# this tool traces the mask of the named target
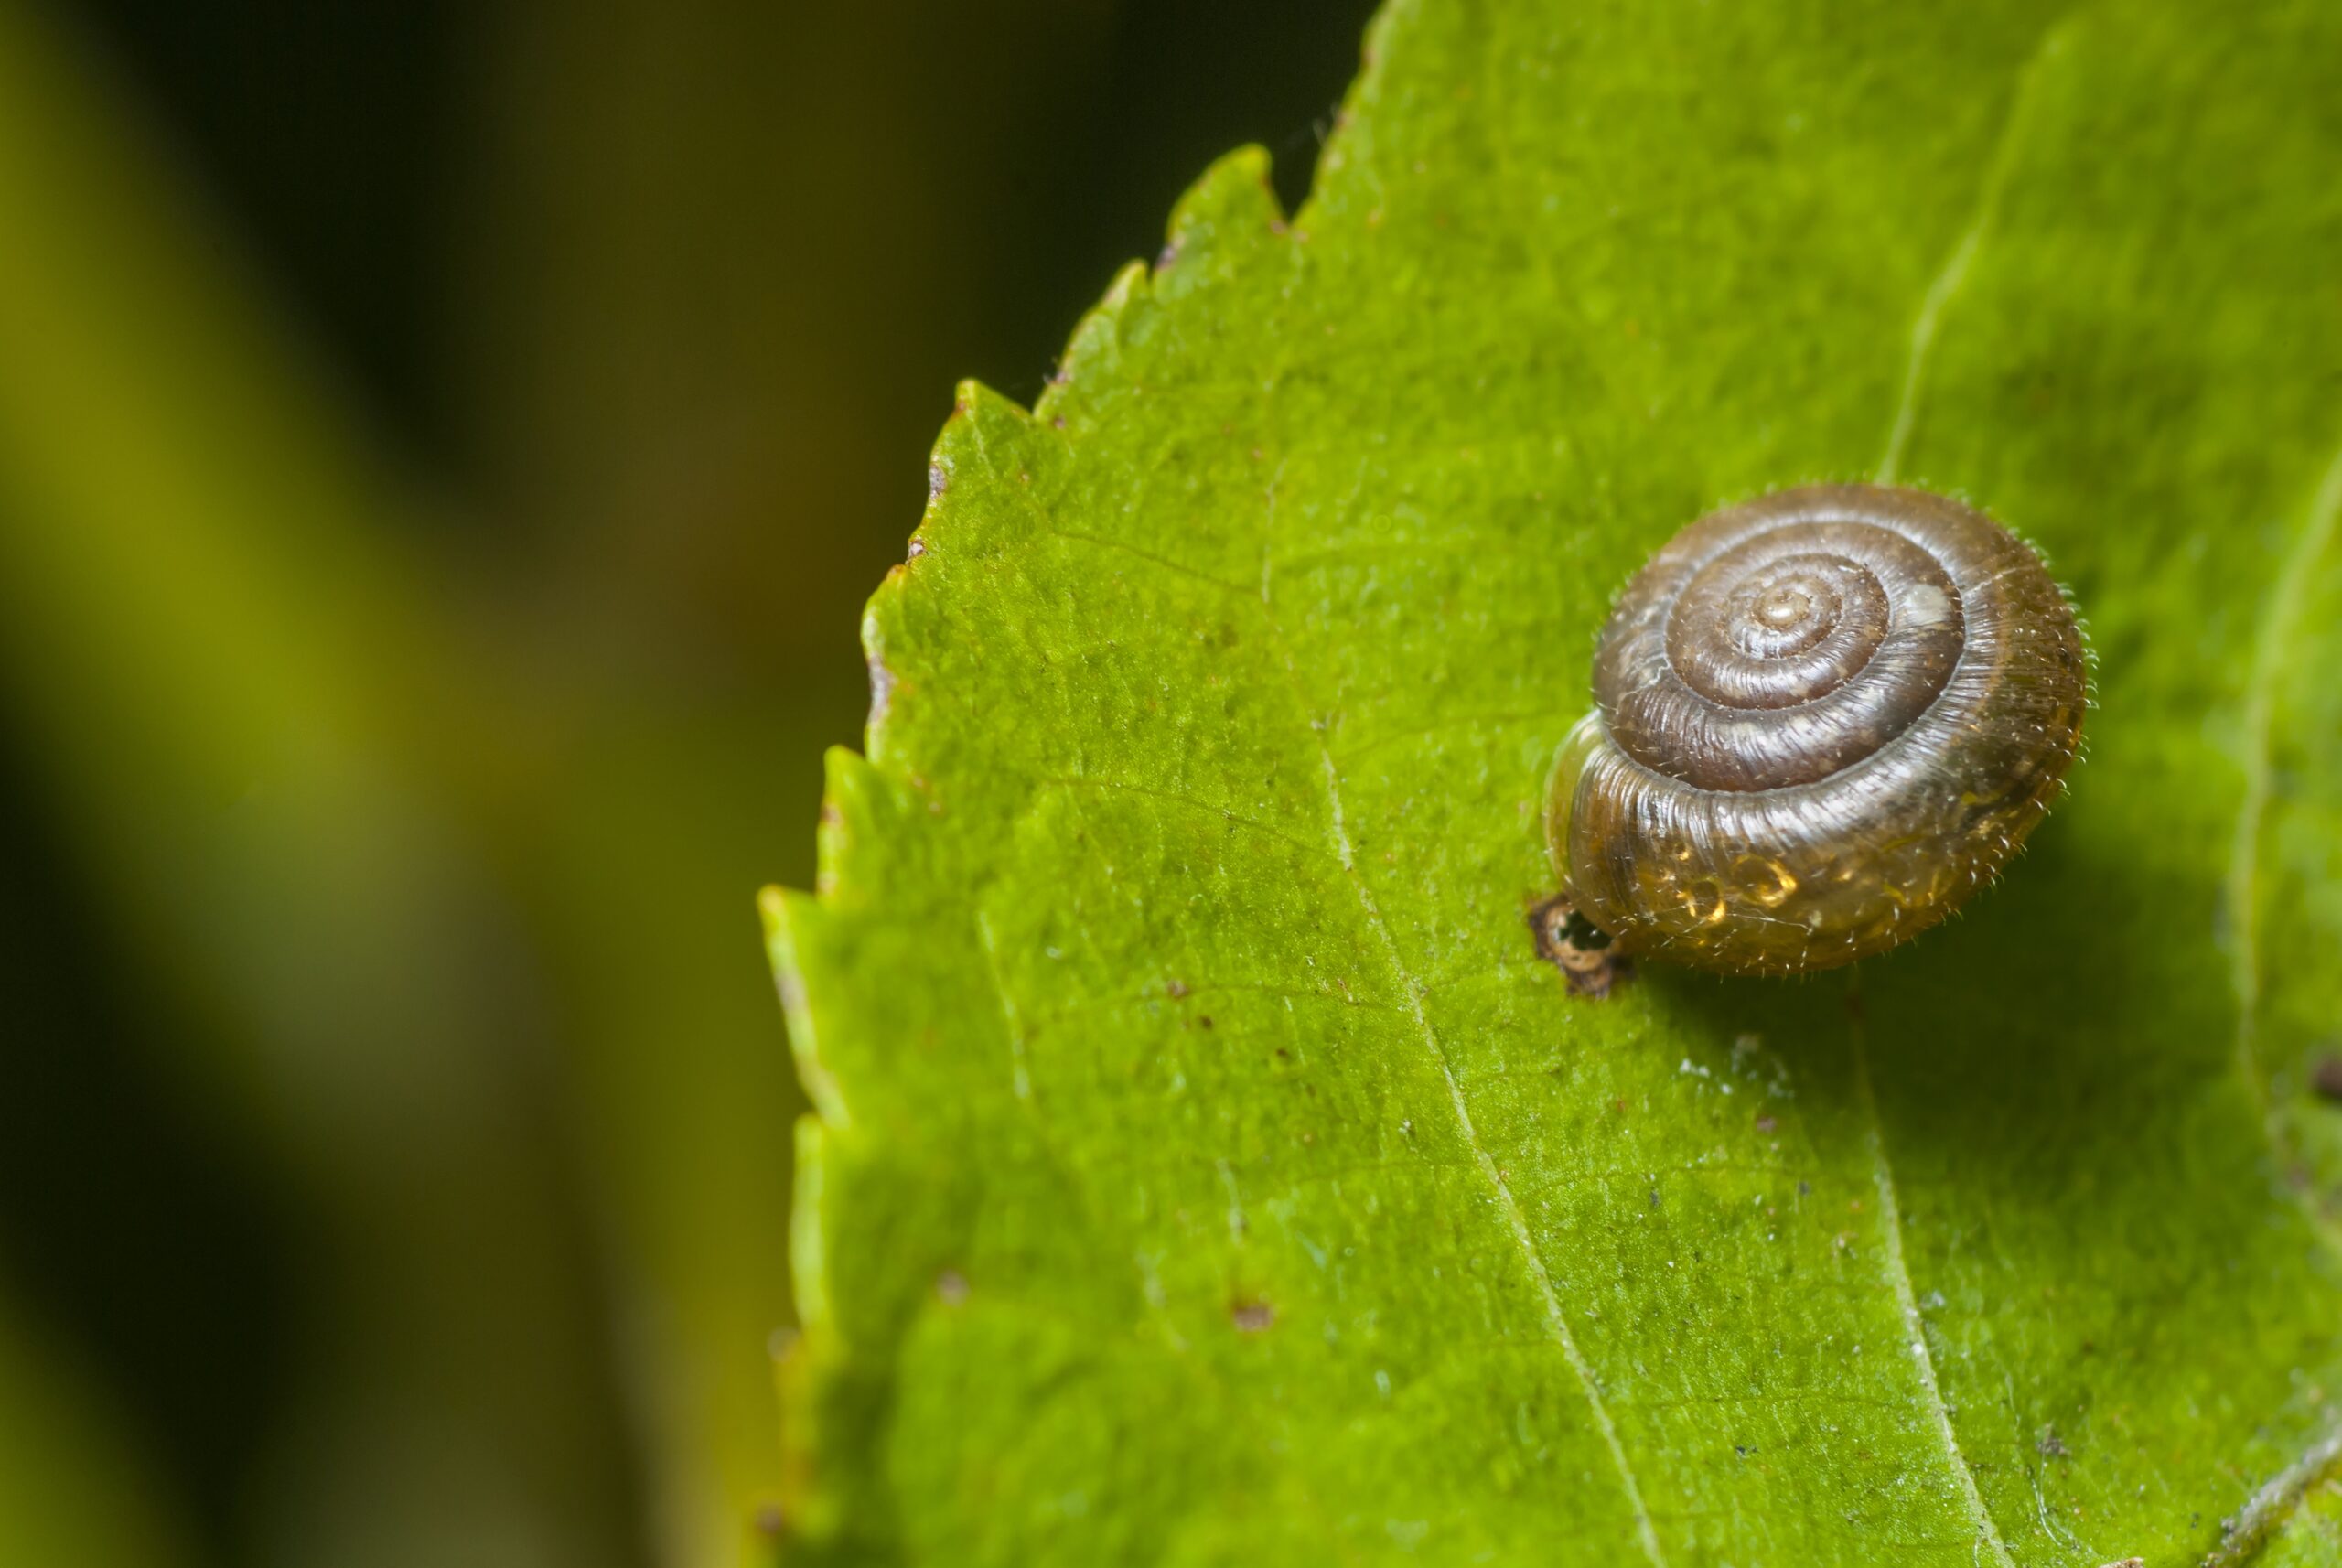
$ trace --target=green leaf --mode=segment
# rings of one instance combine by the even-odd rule
[[[796,1253],[805,1335],[788,1361],[794,1538],[809,1562],[1826,1564],[2237,1561],[2275,1540],[2286,1563],[2342,1561],[2319,1517],[2342,1377],[2341,1137],[2303,1069],[2342,1025],[2342,715],[2328,672],[2341,650],[2342,16],[2329,7],[1706,5],[1398,3],[1384,16],[1308,207],[1281,222],[1254,151],[1224,161],[1181,205],[1163,262],[1119,278],[1032,414],[971,387],[938,447],[934,507],[867,618],[876,695],[867,760],[834,756],[819,894],[769,901],[777,961],[816,1116],[802,1126]],[[1532,954],[1522,908],[1550,888],[1540,798],[1612,588],[1675,529],[1714,505],[1793,482],[1886,477],[1967,496],[2041,543],[2091,620],[2100,660],[2089,757],[2031,854],[1963,919],[1850,975],[1777,984],[1651,970],[1610,1004],[1574,1003]]]

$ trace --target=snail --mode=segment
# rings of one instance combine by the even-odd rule
[[[2077,753],[2089,688],[2084,644],[2071,607],[2035,551],[1979,510],[1914,489],[1840,484],[1788,489],[1707,514],[1680,532],[1629,584],[1603,629],[1592,668],[1596,707],[1571,731],[1555,761],[1546,813],[1549,848],[1564,891],[1531,913],[1541,949],[1582,992],[1604,992],[1624,958],[1648,958],[1736,974],[1785,974],[1842,965],[1896,945],[1944,918],[2010,860],[2047,809]]]

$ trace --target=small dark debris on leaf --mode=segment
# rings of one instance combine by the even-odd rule
[[[1538,955],[1562,971],[1571,994],[1598,1000],[1606,997],[1614,986],[1631,975],[1631,962],[1613,950],[1612,939],[1598,930],[1577,911],[1571,895],[1564,891],[1531,907],[1526,916]]]
[[[1198,1016],[1198,1022],[1200,1027],[1206,1030],[1211,1030],[1214,1026],[1212,1018],[1208,1015]]]
[[[1745,1458],[1755,1451],[1752,1447],[1741,1444],[1735,1444],[1734,1449],[1736,1457]]]
[[[1166,994],[1173,1000],[1182,999],[1189,994],[1189,988],[1182,982],[1175,979],[1167,983],[1166,989]]]
[[[2329,1053],[2321,1057],[2312,1069],[2311,1083],[2314,1090],[2321,1098],[2330,1101],[2342,1101],[2342,1056]]]
[[[1778,1123],[1776,1118],[1768,1114],[1758,1116],[1755,1122],[1755,1129],[1761,1134],[1770,1134],[1776,1131]]]
[[[2045,1428],[2043,1434],[2036,1444],[2036,1451],[2047,1457],[2060,1458],[2068,1456],[2068,1450],[2053,1428]]]
[[[941,465],[930,465],[929,475],[930,498],[940,497],[945,493],[949,487],[949,475]]]
[[[1230,1306],[1230,1321],[1239,1331],[1246,1333],[1257,1333],[1264,1331],[1272,1326],[1274,1320],[1273,1308],[1264,1301],[1238,1302]]]
[[[1810,1181],[1801,1180],[1798,1183],[1796,1190],[1799,1197],[1810,1196],[1811,1191]]]
[[[966,1301],[970,1293],[970,1287],[965,1276],[956,1270],[945,1269],[937,1277],[934,1289],[938,1297],[945,1305],[958,1306]]]

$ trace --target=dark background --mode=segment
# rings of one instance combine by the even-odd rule
[[[784,1233],[794,1087],[752,911],[760,883],[809,884],[822,747],[856,742],[865,698],[857,615],[919,517],[929,444],[963,375],[1030,403],[1074,323],[1125,259],[1154,254],[1174,199],[1221,152],[1261,141],[1294,203],[1357,59],[1363,1],[787,5],[86,0],[69,7],[1,0],[87,123],[0,122],[36,161],[98,145],[102,197],[157,216],[163,241],[124,262],[194,289],[176,305],[252,351],[217,375],[265,387],[286,416],[189,438],[277,471],[342,442],[370,499],[349,511],[224,492],[220,509],[77,510],[0,472],[1,525],[39,547],[0,557],[0,615],[20,620],[0,714],[0,1279],[1,1406],[0,1452],[39,1461],[0,1498],[0,1562],[89,1561],[512,1564],[735,1561],[773,1468],[767,1335],[789,1320]],[[303,730],[324,690],[361,783],[293,784],[238,817],[232,737],[214,779],[153,738],[221,699],[154,660],[125,696],[40,640],[41,568],[112,531],[131,541],[178,538],[264,585],[286,558],[285,626],[331,628],[316,682],[293,632],[250,697],[263,729]],[[211,363],[160,333],[123,362],[197,390],[85,436],[100,462],[133,461],[174,405],[199,426]],[[252,621],[189,580],[188,668]],[[121,317],[102,271],[54,314],[61,334]],[[1,453],[53,449],[38,397],[16,401]],[[77,220],[20,197],[0,232],[67,232]]]

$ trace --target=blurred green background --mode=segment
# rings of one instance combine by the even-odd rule
[[[1174,198],[1220,151],[1262,141],[1294,200],[1356,61],[1363,1],[770,5],[735,0],[0,1],[0,1564],[700,1565],[753,1557],[776,1455],[768,1347],[789,1320],[784,1235],[794,1087],[752,908],[760,883],[809,880],[822,746],[856,739],[865,702],[858,609],[919,517],[927,448],[963,374],[1030,401],[1072,324],[1125,258],[1153,252]]]

